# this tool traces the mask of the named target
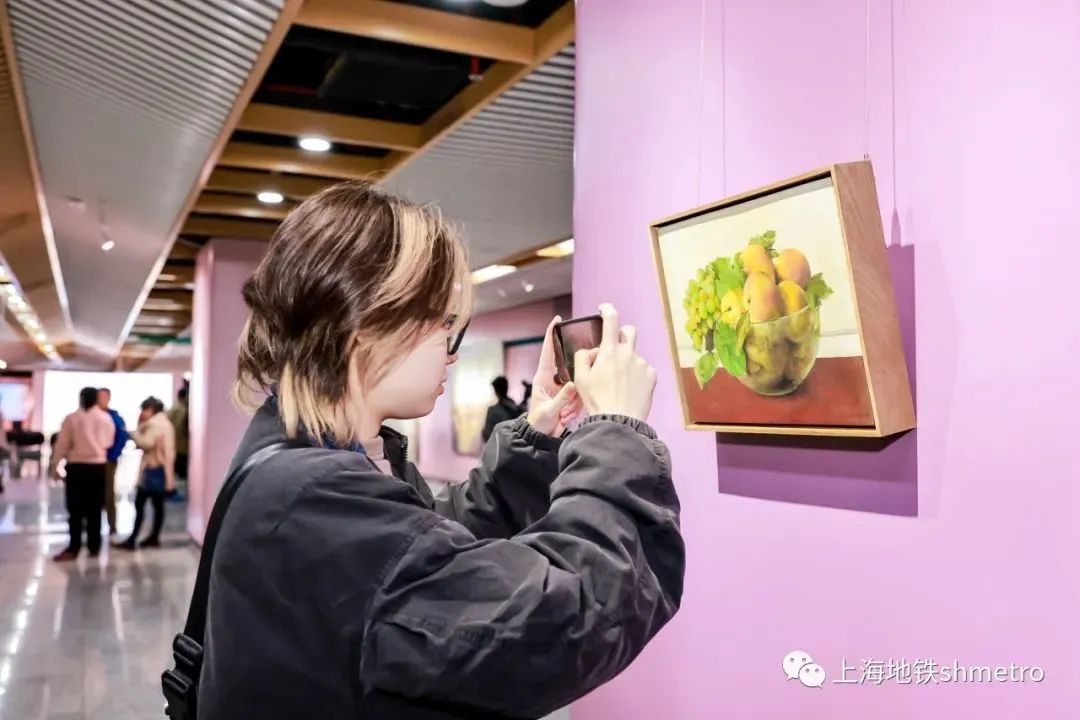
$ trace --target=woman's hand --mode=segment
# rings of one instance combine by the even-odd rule
[[[537,370],[533,380],[531,402],[527,420],[533,428],[550,436],[559,437],[564,433],[567,425],[582,409],[582,404],[574,383],[569,383],[561,387],[555,383],[556,369],[553,335],[555,324],[561,321],[561,317],[556,316],[548,326]]]
[[[650,412],[656,381],[656,371],[635,350],[637,329],[630,325],[619,329],[617,312],[613,306],[605,304],[600,306],[603,323],[602,342],[597,350],[580,350],[575,356],[575,383],[582,402],[589,414],[616,414],[644,421]]]

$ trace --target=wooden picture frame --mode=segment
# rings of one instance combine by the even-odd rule
[[[871,162],[862,161],[836,164],[653,222],[650,228],[653,252],[686,428],[731,433],[865,437],[883,437],[915,428],[914,411]],[[825,266],[827,278],[810,270]]]

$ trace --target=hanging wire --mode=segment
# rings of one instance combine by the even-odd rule
[[[703,138],[705,130],[704,124],[705,66],[706,7],[706,0],[701,0],[701,14],[699,48],[699,125],[696,174],[697,203],[699,207],[702,203],[702,180],[703,158]]]
[[[871,101],[871,78],[870,74],[871,60],[871,0],[865,0],[865,53],[864,76],[865,113],[864,122],[864,159],[869,160],[870,156]]]

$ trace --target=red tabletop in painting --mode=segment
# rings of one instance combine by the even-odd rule
[[[874,421],[862,357],[818,358],[813,369],[801,386],[788,395],[773,397],[759,395],[743,385],[738,379],[720,369],[704,390],[699,387],[692,368],[681,368],[682,379],[687,391],[687,402],[692,422],[718,424],[789,425],[873,427]]]

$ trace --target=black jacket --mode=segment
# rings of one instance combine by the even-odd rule
[[[516,418],[525,412],[526,409],[523,404],[518,404],[509,398],[501,398],[498,402],[494,404],[487,409],[485,420],[485,424],[481,434],[483,441],[486,443],[494,431],[496,425]]]
[[[199,720],[337,718],[421,720],[539,717],[572,701],[621,672],[677,610],[683,589],[684,551],[667,449],[646,424],[620,417],[595,416],[562,442],[538,433],[523,418],[498,426],[471,478],[437,502],[406,456],[403,438],[384,430],[385,449],[398,478],[383,475],[359,452],[311,447],[288,449],[269,459],[244,481],[223,522],[213,566],[200,693]],[[273,399],[254,418],[233,462],[283,438]]]

